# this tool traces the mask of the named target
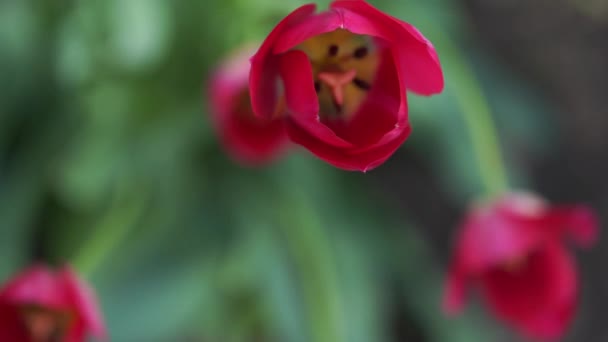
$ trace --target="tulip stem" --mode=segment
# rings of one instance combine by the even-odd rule
[[[340,309],[340,296],[334,267],[337,266],[329,261],[333,260],[330,242],[315,212],[302,200],[295,197],[295,201],[284,201],[280,206],[284,208],[279,211],[279,224],[284,234],[288,248],[299,270],[303,293],[307,307],[312,328],[312,340],[319,342],[339,342],[345,340]]]
[[[88,239],[80,248],[71,259],[73,267],[84,277],[90,276],[96,269],[114,250],[129,234],[135,226],[145,207],[145,200],[140,197],[124,196],[125,191],[119,191],[120,193],[115,195],[105,217],[101,219],[93,229],[93,233]],[[131,193],[137,193],[135,190]]]
[[[503,193],[508,187],[508,178],[499,141],[498,133],[493,118],[490,107],[483,93],[482,87],[465,57],[453,43],[446,39],[441,41],[441,46],[446,54],[445,63],[457,85],[453,88],[457,95],[456,98],[464,119],[472,144],[482,184],[488,196]]]

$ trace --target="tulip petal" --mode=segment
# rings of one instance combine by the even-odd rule
[[[477,272],[507,262],[521,258],[534,249],[545,240],[546,234],[533,223],[519,219],[519,217],[511,217],[490,204],[490,206],[483,206],[475,209],[467,218],[463,225],[458,242],[457,257],[469,270]]]
[[[536,338],[556,338],[562,335],[572,319],[578,291],[578,287],[575,267],[570,257],[562,246],[555,242],[550,242],[524,260],[521,269],[510,270],[505,267],[495,267],[482,276],[482,287],[484,296],[497,315],[521,330],[526,334]]]
[[[293,142],[293,137],[289,131],[295,129],[294,125],[299,126],[297,130],[302,130],[303,134],[307,136],[307,140],[317,140],[324,145],[328,146],[328,148],[349,149],[354,147],[351,143],[346,141],[337,135],[326,125],[320,122],[318,118],[303,118],[296,115],[293,115],[286,118],[287,132]],[[308,146],[305,144],[301,144],[299,145]]]
[[[399,81],[394,63],[391,55],[388,50],[383,53],[382,61],[379,66],[378,72],[370,91],[366,98],[352,118],[345,122],[337,121],[342,125],[337,125],[331,126],[336,133],[338,135],[357,146],[367,146],[375,143],[394,128],[397,123],[397,117],[399,113],[407,115],[407,110],[400,112],[401,101],[407,99],[400,96]]]
[[[2,291],[2,297],[6,300],[14,304],[30,303],[56,310],[70,310],[70,303],[64,292],[62,287],[57,282],[54,273],[45,266],[37,265],[30,268],[11,281]]]
[[[352,0],[339,0],[332,3],[331,8],[340,12],[343,18],[345,28],[353,33],[371,35],[379,37],[389,41],[394,49],[399,71],[400,81],[404,88],[421,95],[429,95],[440,93],[444,87],[444,78],[437,54],[432,44],[416,29],[411,25],[385,14],[364,1]]]
[[[282,118],[267,120],[255,117],[245,119],[241,117],[242,113],[233,112],[226,119],[222,128],[222,143],[232,157],[242,164],[252,166],[265,164],[270,162],[283,152],[289,143]]]
[[[305,20],[293,25],[284,31],[277,40],[273,49],[273,53],[280,54],[285,52],[293,48],[297,45],[314,36],[333,31],[339,28],[342,23],[342,19],[338,12],[331,10],[307,17],[307,20]]]
[[[583,205],[557,206],[551,207],[541,199],[531,194],[523,192],[515,192],[503,197],[501,201],[501,208],[504,215],[508,216],[510,220],[517,221],[517,225],[524,227],[529,227],[530,232],[534,230],[558,239],[562,237],[565,233],[581,246],[588,247],[597,240],[598,230],[598,221],[594,212],[589,208]]]
[[[0,299],[0,341],[27,341],[28,339],[27,333],[23,326],[23,323],[20,318],[20,314],[15,305],[7,302],[5,297],[4,299]]]
[[[371,170],[385,162],[401,145],[407,138],[411,132],[411,127],[406,123],[402,126],[398,126],[386,135],[376,144],[362,148],[344,148],[328,145],[302,128],[301,123],[295,123],[291,120],[287,120],[287,132],[294,143],[302,145],[318,157],[332,165],[345,170],[357,171],[361,171],[365,172]]]
[[[408,48],[401,51],[401,61],[405,66],[406,78],[405,80],[407,89],[417,94],[424,95],[431,95],[441,93],[444,88],[444,77],[438,55],[432,43],[421,34],[413,25],[394,18],[401,25],[411,34],[418,39],[418,44],[411,44]]]
[[[248,58],[252,53],[251,49],[247,47],[238,51],[221,65],[214,74],[210,81],[209,88],[209,96],[211,117],[212,121],[225,149],[236,161],[249,166],[253,166],[267,163],[281,154],[288,145],[288,138],[283,124],[282,113],[280,108],[274,110],[279,117],[268,120],[257,116],[252,112],[248,88],[250,64]]]
[[[214,115],[214,120],[221,120],[227,116],[228,108],[234,107],[234,103],[235,97],[239,96],[244,90],[248,88],[250,70],[251,66],[250,57],[254,55],[255,51],[254,46],[248,45],[235,52],[223,61],[215,71],[210,79],[208,87],[208,96],[212,109],[212,113],[220,115]]]
[[[319,121],[319,106],[312,76],[312,68],[309,60],[305,53],[297,50],[293,50],[285,53],[281,56],[279,67],[283,81],[285,85],[285,97],[289,114],[289,118],[296,122],[305,130],[324,143],[334,147],[345,148],[352,148],[352,145],[339,137],[325,125]]]
[[[288,110],[291,115],[296,115],[300,117],[315,118],[318,116],[319,108],[318,100],[314,86],[312,67],[308,58],[304,52],[296,50],[292,50],[281,55],[279,66],[280,74],[284,84],[284,93]]]
[[[82,321],[82,331],[91,333],[98,338],[105,339],[106,335],[105,325],[99,309],[98,301],[93,290],[75,274],[71,268],[66,266],[60,271],[58,275],[65,287],[73,306],[77,310]]]
[[[557,229],[566,233],[576,242],[581,246],[585,247],[589,247],[597,240],[598,232],[598,221],[594,212],[585,206],[561,206],[550,209],[545,218],[546,223],[550,228]]]
[[[278,97],[277,92],[277,84],[279,73],[278,67],[279,57],[271,52],[273,47],[285,30],[294,25],[309,17],[314,13],[316,6],[313,4],[307,4],[295,10],[280,22],[272,31],[260,47],[258,51],[251,59],[251,69],[249,81],[252,107],[255,114],[263,118],[269,119],[273,116],[276,106]]]

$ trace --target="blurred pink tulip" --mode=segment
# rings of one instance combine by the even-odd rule
[[[250,67],[249,59],[256,50],[249,47],[244,47],[227,58],[217,69],[213,75],[209,87],[209,93],[213,123],[227,152],[236,160],[247,165],[255,165],[267,163],[280,155],[288,144],[288,140],[285,129],[282,114],[283,108],[279,103],[275,109],[275,115],[270,118],[260,118],[255,116],[251,107],[248,84]]]
[[[77,276],[69,267],[64,267],[58,270],[53,270],[41,265],[36,265],[11,279],[0,291],[0,341],[13,342],[81,342],[86,341],[89,334],[104,340],[106,335],[103,319],[100,313],[95,295],[91,288],[81,280]]]
[[[457,238],[455,253],[449,270],[444,301],[444,310],[450,314],[458,313],[464,305],[467,286],[471,286],[479,289],[486,303],[497,317],[505,321],[527,336],[540,339],[555,339],[563,335],[572,320],[576,307],[578,295],[578,282],[576,265],[564,244],[564,237],[568,236],[581,245],[588,246],[596,240],[597,228],[596,218],[590,209],[584,206],[550,206],[542,200],[529,194],[511,193],[496,200],[474,207],[467,215]]]

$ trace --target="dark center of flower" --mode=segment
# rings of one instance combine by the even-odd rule
[[[518,273],[525,268],[527,261],[528,256],[522,256],[511,259],[503,264],[503,269],[508,272],[511,273]]]
[[[20,308],[21,317],[24,325],[30,337],[32,342],[62,342],[73,319],[72,315],[70,313],[41,307],[36,305],[25,305]]]
[[[315,90],[317,91],[321,117],[325,119],[334,118],[349,118],[354,114],[365,99],[375,77],[379,62],[379,56],[375,45],[370,37],[362,35],[357,35],[344,29],[340,29],[310,38],[297,47],[307,54],[311,62],[314,74]]]

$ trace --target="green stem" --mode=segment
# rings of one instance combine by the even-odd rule
[[[290,251],[301,275],[300,279],[302,286],[312,328],[312,342],[339,342],[345,340],[340,309],[340,296],[338,288],[338,282],[335,276],[335,263],[330,262],[333,260],[330,242],[314,210],[304,201],[297,198],[293,201],[286,201],[281,204],[279,223],[284,233]]]
[[[463,114],[463,118],[469,133],[483,186],[488,195],[495,195],[505,191],[508,187],[507,173],[505,168],[496,127],[490,108],[483,93],[482,87],[465,57],[453,43],[445,39],[440,42],[445,57],[443,58],[446,71],[448,71],[455,85],[454,89],[460,110]]]
[[[145,200],[139,196],[124,196],[125,190],[115,196],[105,217],[104,216],[93,229],[93,233],[85,243],[81,246],[79,250],[71,259],[73,267],[84,277],[90,276],[97,268],[131,232],[144,209],[145,205]],[[130,193],[137,193],[135,190]]]

